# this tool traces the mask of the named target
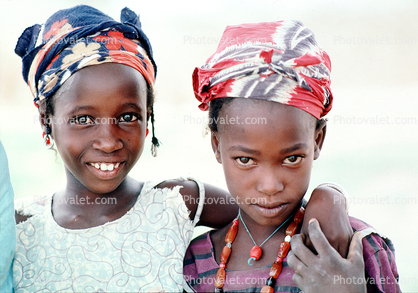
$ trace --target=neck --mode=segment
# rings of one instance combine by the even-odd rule
[[[244,212],[240,208],[238,217],[241,222],[242,226],[238,233],[242,235],[247,233],[249,237],[252,238],[251,241],[254,241],[256,245],[261,246],[271,238],[275,238],[282,237],[287,227],[286,225],[290,224],[290,221],[294,214],[291,215],[284,221],[278,225],[269,226],[259,225],[250,217]]]
[[[95,193],[89,190],[82,184],[69,172],[67,174],[67,185],[65,189],[59,192],[54,195],[52,210],[55,220],[60,226],[71,229],[87,228],[97,226],[119,218],[125,214],[135,203],[142,187],[143,183],[137,181],[127,176],[116,189],[108,193],[104,194]]]

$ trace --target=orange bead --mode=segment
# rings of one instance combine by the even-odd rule
[[[280,245],[278,252],[278,256],[284,258],[287,254],[290,248],[290,242],[283,241]]]
[[[274,293],[274,288],[270,286],[266,285],[264,285],[261,290],[260,292],[263,293]]]
[[[256,245],[256,246],[253,247],[250,251],[250,257],[252,257],[256,260],[257,260],[261,257],[262,253],[262,251],[260,247]]]
[[[287,227],[286,231],[286,235],[293,236],[295,234],[298,227],[298,224],[294,221]]]
[[[269,275],[271,277],[276,279],[280,274],[282,269],[282,263],[273,262],[273,263],[270,270]]]
[[[228,242],[232,243],[234,240],[237,234],[238,228],[238,226],[236,225],[232,225],[228,230],[228,231],[225,238],[225,242],[228,243]]]
[[[296,213],[294,217],[294,221],[298,224],[302,222],[305,211],[306,210],[302,207],[300,207],[298,211]]]
[[[224,246],[224,247],[221,254],[220,258],[221,262],[222,262],[226,263],[229,257],[231,252],[231,248],[227,247],[229,246]]]
[[[216,275],[215,280],[215,284],[214,282],[215,287],[220,288],[222,288],[224,286],[226,273],[225,274],[225,270],[221,268],[219,268]]]

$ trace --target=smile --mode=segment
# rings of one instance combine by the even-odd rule
[[[115,163],[111,163],[99,162],[101,163],[95,162],[97,163],[91,163],[89,164],[99,170],[104,171],[113,171],[114,169],[118,169],[120,165],[120,162]]]

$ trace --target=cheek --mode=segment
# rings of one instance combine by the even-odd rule
[[[224,174],[227,186],[229,191],[233,197],[240,196],[244,196],[246,191],[251,190],[250,186],[252,183],[252,179],[251,172],[244,172],[236,167],[234,161],[229,159],[230,160],[223,160],[223,166]]]

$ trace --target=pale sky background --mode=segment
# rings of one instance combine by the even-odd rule
[[[0,0],[0,137],[8,154],[11,175],[16,197],[50,194],[64,186],[65,180],[62,162],[43,146],[40,127],[30,91],[22,79],[20,58],[13,53],[17,39],[26,27],[43,22],[55,11],[78,4],[89,4],[119,20],[120,11],[125,5],[141,15],[142,26],[152,43],[158,68],[156,87],[156,133],[162,144],[157,158],[151,158],[149,140],[140,160],[131,173],[138,181],[159,180],[182,176],[192,176],[206,182],[225,187],[221,166],[217,164],[212,153],[208,136],[204,136],[206,114],[199,111],[191,88],[191,74],[195,66],[200,66],[214,52],[225,26],[232,24],[290,19],[298,19],[314,32],[318,41],[332,58],[332,88],[334,96],[334,108],[329,114],[327,138],[320,158],[314,165],[311,188],[322,182],[337,182],[347,190],[350,196],[350,215],[361,218],[392,239],[396,248],[396,258],[403,292],[418,292],[417,262],[418,152],[418,81],[416,72],[418,67],[418,2],[414,0],[324,1],[223,0],[201,1],[88,1]]]

